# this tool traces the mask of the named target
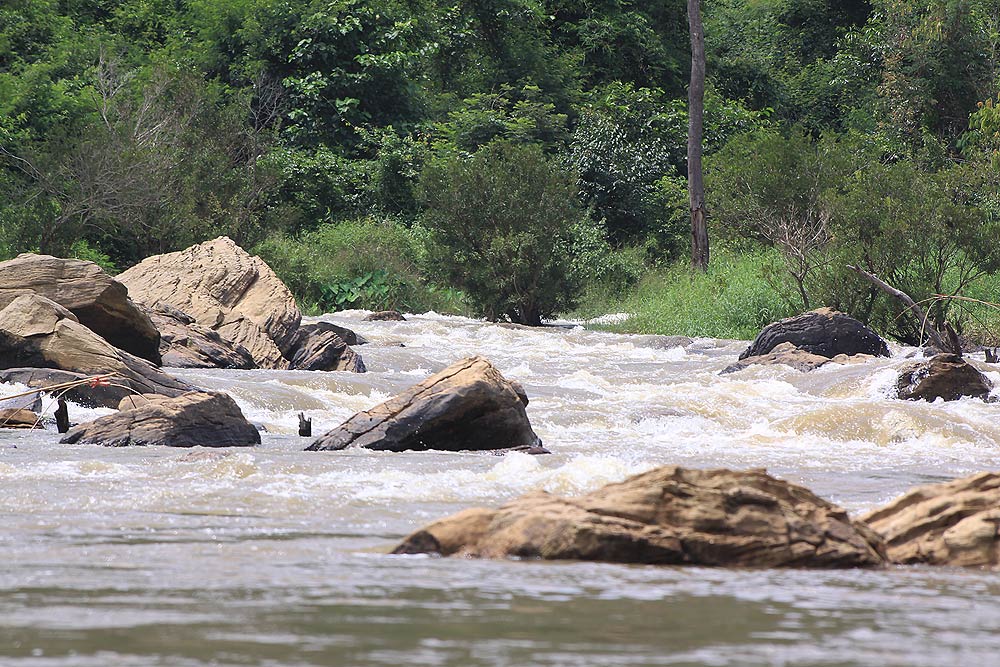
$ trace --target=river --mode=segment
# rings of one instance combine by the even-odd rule
[[[360,348],[369,374],[256,371],[176,371],[194,384],[230,392],[250,419],[266,427],[262,446],[205,456],[198,450],[59,445],[56,432],[0,431],[0,667],[231,666],[613,666],[993,665],[1000,659],[1000,576],[986,571],[915,567],[836,572],[655,567],[586,563],[498,562],[385,555],[401,537],[429,521],[470,506],[497,505],[535,488],[575,495],[661,464],[735,468],[764,467],[858,513],[879,505],[915,485],[1000,467],[1000,406],[972,399],[931,405],[891,399],[896,370],[909,350],[894,347],[894,358],[800,373],[784,367],[759,367],[719,377],[747,343],[699,339],[687,347],[649,348],[649,339],[570,328],[531,330],[427,313],[404,322],[362,322],[360,311],[322,318],[353,328],[372,342]],[[303,451],[310,441],[295,435],[299,410],[311,415],[317,435],[466,355],[482,354],[528,390],[528,415],[552,456]],[[71,406],[71,420],[82,421],[107,412]],[[0,384],[0,396],[19,388]]]

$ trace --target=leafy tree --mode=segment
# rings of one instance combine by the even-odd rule
[[[573,268],[573,253],[576,230],[586,217],[576,198],[576,180],[537,146],[494,142],[466,159],[456,154],[441,156],[428,164],[420,179],[427,210],[424,219],[439,247],[438,266],[450,283],[462,289],[479,312],[493,322],[503,317],[520,324],[539,325],[543,319],[572,306],[581,286]]]

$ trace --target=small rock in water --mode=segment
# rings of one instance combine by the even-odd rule
[[[897,383],[898,397],[902,399],[933,401],[940,398],[946,401],[957,400],[965,396],[987,399],[993,387],[990,380],[965,359],[953,354],[939,354],[926,361],[910,364],[903,368]]]
[[[364,317],[362,321],[406,321],[405,317],[398,311],[393,310],[374,312]]]

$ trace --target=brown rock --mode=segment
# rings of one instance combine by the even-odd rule
[[[193,389],[193,387],[164,373],[147,361],[114,347],[78,322],[73,314],[46,297],[30,294],[16,297],[8,306],[0,311],[0,368],[22,368],[26,366],[58,369],[87,376],[101,374],[118,373],[121,377],[115,381],[133,392],[152,393],[174,396]]]
[[[997,535],[1000,522],[1000,473],[985,472],[948,482],[918,487],[908,492],[885,507],[874,511],[860,518],[885,540],[889,558],[893,563],[996,567],[1000,562],[1000,540]]]
[[[16,382],[32,388],[43,388],[58,384],[83,380],[93,374],[76,373],[52,368],[34,368],[26,367],[0,370],[0,382]],[[87,407],[104,407],[115,408],[124,397],[133,394],[133,390],[125,383],[117,383],[109,385],[91,386],[86,385],[68,390],[60,390],[59,394],[68,401]]]
[[[405,539],[393,553],[431,553],[488,558],[538,558],[674,565],[680,564],[747,567],[806,567],[819,568],[874,567],[885,563],[882,541],[864,524],[851,521],[842,509],[818,497],[805,488],[772,478],[763,471],[693,470],[667,465],[580,497],[562,498],[543,492],[531,493],[496,510],[472,509],[433,523]]]
[[[986,400],[993,387],[990,380],[962,357],[952,354],[945,353],[936,355],[929,360],[910,364],[904,367],[897,382],[898,397],[902,399],[932,401],[938,398],[948,401],[957,400],[965,395]]]
[[[343,424],[316,440],[307,450],[339,450],[351,447],[393,451],[416,450],[492,450],[541,445],[540,440],[532,430],[525,411],[527,400],[522,387],[506,380],[490,362],[481,357],[471,357],[458,362],[389,400],[367,411],[358,413]]]
[[[889,356],[888,348],[884,340],[862,323],[842,313],[826,308],[821,308],[771,324],[764,328],[750,346],[740,355],[740,359],[767,354],[780,344],[787,342],[806,352],[829,358],[842,354],[849,355],[863,354],[885,357]]]
[[[260,434],[245,418],[233,399],[222,392],[189,392],[173,398],[154,395],[144,396],[142,400],[123,402],[121,411],[72,428],[59,442],[71,444],[97,444],[107,446],[159,445],[178,447],[227,447],[256,445],[260,443]]]
[[[227,237],[218,238],[177,252],[150,257],[118,276],[119,280],[126,285],[135,300],[149,306],[161,302],[169,304],[193,317],[197,323],[218,331],[232,342],[245,347],[261,368],[288,368],[286,363],[278,359],[290,351],[290,344],[301,320],[301,315],[289,290],[266,264],[258,257],[251,256]]]
[[[785,365],[802,372],[808,372],[833,361],[832,359],[796,348],[793,344],[787,342],[777,345],[771,352],[762,355],[743,358],[723,369],[719,374],[727,374],[739,371],[753,365]]]
[[[338,334],[336,329],[343,329],[323,322],[300,326],[294,345],[295,351],[290,360],[290,367],[295,370],[342,371],[365,373],[366,369],[361,356],[354,352]]]
[[[380,311],[371,313],[365,317],[361,321],[406,321],[405,317],[398,311],[394,310],[390,310],[386,311]]]
[[[97,264],[87,261],[26,253],[11,260],[0,263],[0,309],[4,308],[18,296],[33,293],[46,297],[72,312],[77,320],[116,347],[156,364],[160,364],[159,345],[159,333],[146,314],[130,300],[125,286],[105,273]]]
[[[40,419],[37,414],[27,409],[9,408],[0,408],[0,428],[11,429],[41,429]]]
[[[192,317],[168,304],[158,303],[149,313],[151,320],[160,332],[160,352],[164,366],[180,368],[210,368],[251,369],[256,367],[253,357],[242,345],[233,343],[221,336],[219,332],[199,324]]]

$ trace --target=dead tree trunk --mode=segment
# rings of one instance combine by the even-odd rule
[[[688,17],[691,42],[691,74],[689,88],[689,128],[687,154],[689,195],[691,214],[692,267],[702,271],[706,271],[709,261],[709,244],[705,205],[702,166],[702,148],[705,76],[706,67],[703,30],[700,9],[700,0],[688,0]]]

